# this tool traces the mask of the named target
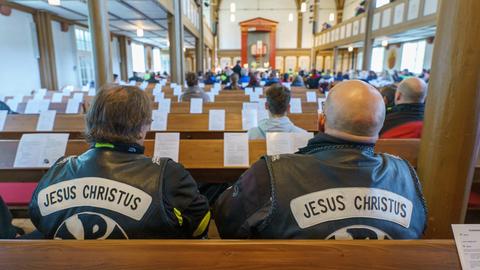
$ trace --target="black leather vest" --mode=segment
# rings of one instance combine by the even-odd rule
[[[30,206],[30,216],[39,231],[44,234],[46,238],[71,239],[110,239],[145,238],[183,238],[174,214],[166,210],[163,198],[163,175],[168,159],[161,159],[156,163],[143,155],[119,152],[102,149],[91,149],[77,157],[70,157],[59,160],[43,177],[35,191]]]
[[[370,239],[415,239],[421,237],[426,225],[426,208],[418,179],[414,170],[405,160],[386,154],[373,154],[373,147],[348,147],[329,146],[316,149],[307,155],[285,155],[265,157],[271,180],[271,207],[268,217],[259,229],[260,238]]]

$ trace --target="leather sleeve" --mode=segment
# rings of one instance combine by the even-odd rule
[[[214,210],[215,223],[222,238],[231,239],[242,239],[251,238],[259,225],[267,218],[270,208],[270,203],[271,191],[269,175],[265,160],[261,159],[252,165],[250,169],[245,172],[235,184],[224,192],[217,201]]]
[[[171,211],[177,219],[180,226],[186,237],[203,237],[208,231],[208,227],[210,220],[210,215],[209,206],[207,198],[200,194],[196,182],[187,170],[182,165],[170,160],[169,160],[165,169],[163,184],[163,191],[165,203],[167,207],[167,211]]]

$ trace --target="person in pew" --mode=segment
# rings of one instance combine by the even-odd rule
[[[292,133],[301,132],[307,132],[304,130],[294,125],[287,116],[287,113],[290,109],[291,91],[286,87],[280,84],[276,84],[269,87],[266,91],[266,98],[265,107],[268,112],[269,117],[260,121],[257,127],[248,130],[248,135],[250,140],[266,139],[266,132],[288,132]]]
[[[277,84],[281,83],[280,78],[279,80],[277,71],[273,70],[270,74],[269,78],[265,85],[265,86],[269,87],[268,86],[274,85],[272,84]]]
[[[386,107],[386,112],[387,114],[391,112],[395,104],[395,95],[397,90],[397,86],[393,84],[389,85],[387,85],[381,88],[380,91],[381,94],[384,100]]]
[[[421,79],[412,77],[402,81],[399,85],[395,93],[395,105],[389,113],[387,114],[384,125],[380,133],[381,138],[421,138],[425,106],[425,100],[427,93],[427,84]]]
[[[295,154],[265,156],[251,166],[232,187],[226,190],[216,202],[214,214],[217,227],[222,238],[314,239],[416,239],[421,237],[426,226],[427,214],[421,187],[415,171],[407,161],[395,156],[373,152],[385,115],[385,107],[382,97],[376,89],[365,83],[358,81],[347,81],[337,85],[328,96],[320,122],[323,130],[307,143],[308,145]]]
[[[249,83],[250,79],[249,75],[248,74],[248,70],[244,68],[242,69],[241,70],[240,83],[241,84],[245,83]]]
[[[251,74],[249,82],[247,86],[247,88],[256,88],[261,87],[260,82],[259,75],[256,71],[255,73]]]
[[[150,76],[148,80],[145,80],[149,83],[159,83],[159,80],[156,79],[156,76],[154,72],[152,72],[151,71]]]
[[[298,75],[297,75],[293,81],[291,86],[294,87],[305,87],[304,81],[302,76]]]
[[[242,76],[242,72],[241,61],[237,61],[235,66],[232,69],[233,72],[236,73],[239,77]]]
[[[1,196],[0,197],[0,239],[13,239],[17,236],[17,232],[15,228],[11,223],[12,222],[12,218],[11,214],[8,209]]]
[[[209,97],[198,85],[198,78],[196,74],[192,72],[190,72],[186,74],[186,82],[188,87],[187,87],[185,91],[182,95],[181,97],[181,101],[188,102],[193,98],[202,98],[204,103],[205,102],[210,102],[210,98]]]
[[[196,182],[183,166],[167,158],[149,158],[144,155],[144,140],[152,120],[152,111],[151,102],[147,94],[135,86],[106,85],[96,96],[86,116],[86,139],[92,145],[90,149],[81,155],[61,158],[50,168],[40,181],[33,195],[29,208],[31,219],[36,228],[48,239],[121,239],[164,238],[199,238],[206,235],[210,219],[208,200],[199,193]]]
[[[235,73],[233,73],[230,77],[230,81],[231,81],[230,85],[225,87],[224,89],[227,90],[243,90],[243,88],[238,84],[239,76]]]
[[[137,72],[133,72],[133,76],[129,78],[129,82],[133,81],[138,82],[143,82],[143,79],[140,77],[139,77]]]
[[[11,109],[5,102],[1,101],[0,102],[0,111],[5,110],[7,111],[7,114],[17,114],[17,113],[11,110]]]

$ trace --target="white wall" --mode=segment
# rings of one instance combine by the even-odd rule
[[[346,0],[344,5],[343,16],[343,21],[347,20],[355,16],[356,10],[356,8],[361,4],[359,3],[363,0]]]
[[[57,74],[58,86],[61,88],[68,85],[72,85],[79,89],[80,85],[77,69],[77,59],[75,37],[75,28],[71,25],[68,32],[62,32],[60,23],[52,20],[52,27],[54,48],[56,63],[56,70]]]
[[[11,16],[6,16],[0,15],[0,95],[26,95],[35,89],[39,89],[41,85],[40,80],[38,61],[36,57],[37,53],[33,42],[37,47],[36,40],[36,35],[32,34],[33,19],[31,14],[18,11],[13,8]]]
[[[323,23],[327,22],[328,23],[332,25],[334,25],[337,19],[336,8],[335,0],[322,0],[320,5],[317,6],[317,20],[318,24],[317,28],[317,32],[320,32],[322,28]],[[335,20],[332,22],[329,21],[330,12],[335,14]]]
[[[221,50],[232,49],[241,49],[241,32],[239,22],[259,17],[261,17],[279,22],[277,29],[277,48],[297,48],[297,22],[298,24],[297,8],[294,0],[244,0],[240,1],[230,0],[223,0],[219,12],[219,47]],[[235,22],[230,22],[230,5],[234,1],[236,5]],[[292,22],[288,22],[289,13],[293,13],[294,18]],[[311,30],[307,32],[312,33]]]
[[[303,28],[302,35],[302,48],[312,48],[313,44],[313,23],[310,23],[310,16],[314,17],[313,16],[313,11],[311,14],[309,9],[310,5],[313,5],[314,0],[308,0],[306,1],[307,5],[307,10],[308,11],[303,14],[302,23],[302,30]]]

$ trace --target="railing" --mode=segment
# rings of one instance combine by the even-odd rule
[[[396,0],[396,1],[378,8],[374,12],[372,24],[372,31],[373,37],[377,37],[399,33],[412,29],[419,28],[431,25],[435,25],[437,16],[438,8],[440,4],[440,0]],[[330,29],[320,32],[315,35],[315,48],[321,50],[326,49],[330,49],[337,46],[343,46],[364,40],[366,29],[366,15],[365,13],[334,26]]]

